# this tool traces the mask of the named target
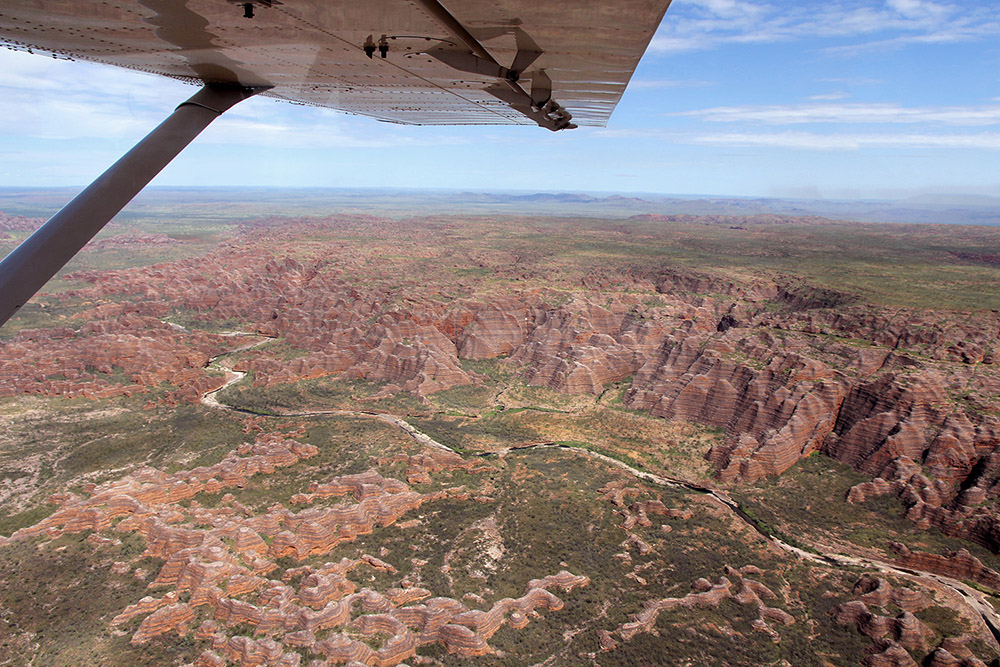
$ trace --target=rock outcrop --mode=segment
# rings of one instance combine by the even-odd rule
[[[179,309],[206,323],[238,321],[244,330],[280,338],[281,347],[244,353],[236,369],[251,372],[256,385],[269,386],[324,376],[381,382],[376,398],[407,390],[423,398],[441,390],[484,381],[464,360],[495,359],[530,383],[566,393],[598,395],[612,384],[633,378],[623,397],[626,406],[666,418],[694,421],[724,432],[707,455],[723,483],[747,482],[782,473],[804,456],[819,450],[874,478],[874,484],[851,493],[854,500],[887,491],[901,497],[911,519],[1000,551],[1000,371],[995,363],[1000,337],[1000,313],[894,308],[862,303],[857,297],[785,276],[746,276],[624,263],[554,272],[544,288],[519,282],[545,275],[544,261],[528,249],[471,250],[467,263],[474,275],[436,274],[422,282],[408,272],[416,261],[439,256],[442,234],[458,233],[457,226],[418,226],[401,235],[392,222],[360,215],[305,221],[268,219],[247,223],[240,236],[204,257],[122,270],[79,272],[71,276],[85,285],[53,297],[103,303],[78,314],[74,328],[24,331],[0,346],[0,396],[29,393],[101,397],[141,391],[168,381],[180,387],[166,395],[167,401],[191,400],[222,382],[201,367],[233,342],[203,332],[178,330],[155,320]],[[329,244],[315,255],[299,252],[317,233],[346,231],[373,244]],[[385,260],[386,241],[404,260]]]
[[[187,401],[197,401],[203,393],[222,386],[224,378],[204,370],[210,358],[233,348],[233,339],[202,332],[188,332],[162,322],[150,315],[133,312],[130,307],[113,303],[108,319],[84,324],[78,329],[21,330],[11,340],[0,342],[0,396],[35,394],[50,396],[103,398],[140,393],[167,383],[178,387],[165,393],[167,404]]]
[[[905,454],[891,460],[874,480],[851,487],[847,497],[849,502],[862,502],[875,496],[891,493],[899,497],[906,510],[906,516],[922,527],[936,526],[946,533],[976,542],[994,551],[1000,550],[1000,519],[992,502],[1000,492],[997,480],[1000,473],[1000,452],[989,451],[982,456],[964,477],[955,473],[973,463],[974,457],[955,467],[942,472],[943,479],[936,476],[929,477],[925,468]],[[958,479],[949,482],[948,476]]]
[[[831,611],[837,623],[854,626],[862,633],[876,640],[886,638],[903,647],[919,651],[927,651],[927,643],[933,632],[910,612],[904,611],[895,617],[881,616],[870,611],[864,602],[856,600],[839,605]]]
[[[932,605],[932,601],[923,593],[904,587],[892,587],[885,578],[864,575],[855,585],[853,591],[859,601],[870,606],[885,608],[890,605],[895,605],[907,612],[914,613],[923,610]]]
[[[16,215],[10,215],[0,210],[0,231],[25,231],[29,232],[33,231],[42,225],[47,220],[44,218],[35,218]]]
[[[925,663],[930,667],[986,667],[987,664],[975,657],[965,657],[960,659],[944,648],[937,648],[930,657],[929,661]]]
[[[898,566],[939,574],[959,580],[970,581],[1000,593],[1000,573],[987,567],[977,558],[964,549],[938,555],[911,550],[905,545],[893,542],[889,546],[896,554],[896,562]]]
[[[310,506],[295,513],[277,503],[259,515],[226,494],[216,507],[202,507],[196,497],[246,485],[252,476],[269,474],[317,455],[318,448],[273,434],[264,434],[230,453],[217,464],[169,474],[148,467],[117,481],[87,487],[86,497],[66,492],[51,498],[61,507],[38,524],[19,530],[0,544],[34,537],[89,532],[138,532],[146,542],[145,556],[164,560],[149,588],[168,590],[159,596],[147,596],[123,609],[110,623],[119,628],[137,623],[130,642],[138,646],[165,634],[191,635],[208,645],[194,664],[295,667],[305,654],[329,664],[344,663],[388,667],[414,657],[420,647],[435,643],[462,657],[491,653],[488,641],[505,623],[518,630],[542,612],[559,611],[564,603],[552,591],[569,591],[589,584],[589,578],[564,571],[529,581],[521,597],[499,599],[486,609],[472,609],[454,599],[437,596],[408,582],[381,592],[361,586],[350,578],[358,569],[396,574],[394,565],[371,555],[282,569],[278,563],[325,556],[342,543],[396,522],[400,517],[428,502],[447,497],[468,498],[463,488],[420,494],[399,480],[384,477],[376,470],[337,476],[293,496],[293,504]],[[431,451],[403,458],[426,474],[454,469],[475,473],[479,467],[446,452]],[[193,628],[197,619],[210,617]]]
[[[622,528],[628,532],[637,526],[648,527],[654,526],[650,516],[660,516],[673,519],[688,520],[692,518],[693,514],[690,510],[681,510],[673,508],[668,508],[659,498],[630,503],[626,501],[632,497],[643,495],[644,491],[640,488],[629,486],[624,481],[616,481],[607,484],[599,490],[603,497],[616,506],[615,512],[622,516]]]
[[[153,234],[138,232],[128,232],[92,241],[86,248],[90,250],[100,250],[145,247],[159,247],[180,244],[184,242],[165,234],[159,233]]]
[[[937,635],[913,614],[933,606],[933,601],[922,593],[908,588],[894,587],[884,578],[865,575],[853,586],[856,599],[836,606],[829,612],[837,623],[852,626],[859,632],[871,638],[873,642],[862,664],[871,667],[887,666],[948,665],[952,667],[977,667],[984,665],[964,644],[966,637],[944,637],[936,648],[931,648],[930,640]],[[877,614],[869,608],[887,609],[891,604],[904,610],[894,616]],[[913,659],[913,655],[924,657],[920,663]],[[951,651],[958,653],[962,658],[956,658]]]
[[[780,635],[771,625],[789,626],[795,623],[794,617],[782,609],[768,606],[763,600],[776,598],[775,593],[759,582],[748,578],[743,575],[759,570],[751,565],[737,570],[727,566],[726,573],[714,585],[706,579],[698,579],[692,586],[692,592],[681,598],[670,598],[648,601],[641,612],[631,615],[631,621],[618,627],[616,631],[625,641],[632,639],[636,634],[652,631],[661,612],[672,609],[694,609],[700,607],[717,608],[723,600],[732,599],[741,605],[754,606],[758,611],[758,619],[752,624],[755,630],[765,634],[774,642],[780,642]]]

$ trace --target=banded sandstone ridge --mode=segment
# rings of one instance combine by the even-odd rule
[[[0,341],[0,473],[0,521],[11,536],[0,552],[0,642],[16,654],[66,664],[78,649],[136,664],[463,664],[661,664],[663,654],[694,664],[907,664],[976,664],[996,651],[985,610],[999,560],[977,544],[942,536],[934,526],[997,550],[995,346],[1000,322],[982,285],[1000,284],[997,268],[980,260],[998,239],[949,229],[906,230],[908,251],[889,251],[884,229],[796,219],[657,219],[624,221],[436,218],[397,220],[342,216],[304,220],[266,219],[201,233],[148,226],[95,242],[53,292],[28,307]],[[858,571],[781,547],[762,532],[826,553],[880,559],[884,581],[858,582]],[[665,477],[729,489],[712,496],[665,484]],[[969,580],[982,590],[956,588],[939,577]],[[943,284],[942,267],[965,283]],[[819,522],[833,508],[841,523]]]
[[[995,505],[1000,494],[1000,376],[995,365],[1000,319],[996,311],[933,310],[868,304],[859,296],[772,272],[756,275],[640,265],[617,257],[596,266],[558,259],[549,248],[515,240],[498,247],[474,241],[464,244],[466,223],[490,237],[497,229],[488,221],[429,221],[401,228],[390,221],[368,218],[338,218],[306,221],[265,220],[251,226],[208,256],[128,270],[81,272],[70,277],[91,285],[63,293],[61,299],[95,303],[111,298],[115,301],[80,311],[61,329],[23,332],[3,345],[3,392],[99,395],[136,391],[173,377],[172,400],[191,400],[220,384],[198,370],[220,347],[221,338],[156,322],[182,311],[191,324],[238,323],[243,330],[278,338],[284,346],[245,353],[234,368],[252,373],[254,386],[271,387],[319,376],[380,382],[379,397],[407,391],[421,398],[457,386],[481,384],[484,378],[462,361],[497,359],[529,383],[569,394],[598,395],[614,383],[627,382],[624,404],[662,418],[687,420],[724,430],[726,438],[706,453],[721,482],[747,482],[782,473],[802,457],[818,450],[873,477],[903,500],[912,519],[1000,550],[1000,526]],[[583,234],[608,245],[634,243],[637,232],[619,225],[610,231],[590,230]],[[119,383],[91,374],[120,367],[132,382]],[[28,359],[53,358],[52,368],[22,365]],[[457,253],[439,248],[444,240],[458,245]],[[361,236],[364,243],[337,242],[337,238]]]
[[[64,534],[87,532],[97,541],[112,541],[99,532],[140,533],[146,546],[144,555],[165,561],[149,588],[169,590],[161,596],[147,596],[115,615],[110,624],[119,627],[141,617],[130,643],[140,645],[168,633],[191,635],[211,643],[194,664],[203,667],[230,664],[293,667],[301,664],[303,652],[329,664],[345,663],[390,667],[415,656],[418,647],[438,643],[460,656],[479,656],[493,651],[487,641],[504,624],[521,629],[540,611],[559,611],[564,603],[548,589],[570,591],[590,581],[566,571],[529,581],[522,597],[500,599],[487,611],[472,609],[407,582],[383,592],[360,587],[346,576],[361,566],[396,574],[394,566],[370,555],[312,566],[278,567],[282,559],[304,560],[326,555],[340,544],[394,523],[426,502],[446,497],[468,500],[470,494],[463,488],[449,488],[433,494],[416,493],[401,481],[385,478],[373,469],[361,474],[338,476],[325,483],[313,483],[309,493],[292,496],[292,503],[313,506],[296,513],[277,504],[259,516],[227,494],[216,508],[203,507],[192,497],[244,486],[251,477],[294,465],[319,453],[316,447],[267,433],[231,452],[219,464],[166,474],[150,467],[111,483],[86,486],[84,498],[69,492],[51,499],[61,507],[45,520],[0,539],[0,545],[43,536],[54,539]],[[436,452],[406,460],[416,470],[475,470],[456,455]],[[125,573],[133,569],[133,563],[121,562],[114,565]],[[349,502],[327,505],[323,500],[347,498]],[[248,626],[259,639],[238,633]],[[195,630],[191,627],[198,618],[205,618]]]

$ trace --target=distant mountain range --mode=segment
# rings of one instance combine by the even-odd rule
[[[365,213],[394,216],[429,214],[518,215],[545,215],[613,218],[627,218],[637,215],[738,215],[820,216],[832,219],[866,222],[880,222],[1000,225],[1000,198],[980,196],[948,195],[927,195],[899,200],[870,200],[798,199],[668,195],[640,193],[519,192],[481,192],[437,190],[310,188],[238,188],[152,187],[143,192],[124,212],[123,217],[167,206],[215,201],[228,203],[226,210],[235,219],[253,217],[263,214],[300,215],[335,212]],[[78,190],[70,188],[18,189],[0,187],[0,209],[12,215],[47,217],[72,198]]]
[[[580,193],[544,193],[516,194],[463,192],[454,195],[454,200],[475,203],[517,204],[534,203],[582,204],[598,209],[610,207],[651,214],[670,215],[682,214],[699,215],[746,215],[775,214],[789,216],[820,216],[835,219],[874,222],[929,223],[993,225],[1000,225],[1000,198],[978,197],[926,197],[889,201],[867,200],[811,200],[768,198],[696,198],[649,195],[637,196],[612,195],[601,197]]]

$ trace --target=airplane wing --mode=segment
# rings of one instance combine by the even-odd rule
[[[146,137],[0,263],[0,326],[8,319],[215,118],[250,95],[261,94],[294,103],[321,106],[404,124],[535,124],[553,131],[606,124],[671,0],[446,0],[447,7],[439,0],[1,0],[0,5],[0,46],[54,56],[108,64],[170,77],[204,86]]]
[[[328,107],[400,124],[488,124],[537,123],[554,130],[569,124],[605,125],[671,0],[447,0],[447,8],[437,0],[113,0],[4,0],[0,7],[0,44],[76,59],[105,63],[190,81],[235,83],[252,88],[269,88],[265,95],[297,103]],[[537,113],[555,101],[561,110]]]

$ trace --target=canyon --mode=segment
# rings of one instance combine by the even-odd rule
[[[994,308],[927,307],[916,297],[851,289],[816,278],[814,268],[783,271],[663,259],[679,248],[699,247],[681,233],[690,227],[737,245],[737,262],[768,262],[781,233],[822,236],[842,222],[774,216],[642,216],[615,224],[429,217],[401,222],[361,215],[246,220],[204,254],[198,242],[154,230],[112,230],[86,249],[94,259],[126,249],[166,260],[122,268],[84,268],[65,276],[68,286],[45,296],[44,307],[0,342],[0,400],[128,402],[145,410],[200,409],[203,396],[232,407],[246,434],[272,419],[366,416],[455,437],[454,451],[506,458],[540,443],[592,450],[648,474],[723,493],[768,484],[818,456],[844,464],[858,476],[838,501],[866,509],[891,500],[914,530],[961,540],[995,555],[1000,549],[1000,373],[997,367],[1000,315]],[[594,573],[561,568],[480,610],[415,585],[369,590],[346,577],[357,568],[391,574],[396,566],[364,552],[334,563],[321,558],[364,534],[401,523],[425,504],[497,502],[491,491],[436,484],[439,475],[482,476],[472,459],[437,450],[373,457],[378,466],[403,466],[395,479],[374,468],[335,475],[290,495],[284,506],[242,507],[232,496],[209,508],[198,501],[317,455],[317,447],[272,432],[230,451],[218,464],[170,473],[140,467],[118,482],[86,483],[52,496],[59,509],[1,539],[9,544],[82,533],[135,532],[143,537],[146,557],[164,561],[150,585],[171,588],[119,611],[111,625],[128,627],[136,647],[169,634],[195,638],[206,646],[194,665],[296,664],[310,653],[333,663],[391,665],[420,658],[419,648],[438,644],[449,656],[486,656],[502,624],[518,630],[539,613],[563,609],[555,593],[588,586]],[[793,643],[803,620],[771,600],[788,598],[758,565],[726,563],[659,595],[648,595],[627,619],[600,628],[594,660],[639,646],[680,609],[735,610],[766,643]],[[913,664],[913,654],[936,665],[985,665],[955,637],[946,642],[913,613],[934,614],[931,598],[895,582],[863,580],[827,619],[873,641],[864,664]],[[611,560],[638,589],[652,585],[648,564],[677,530],[697,516],[616,481],[598,489],[626,533]],[[935,553],[889,540],[858,554],[1000,592],[1000,575],[958,543]],[[958,252],[979,271],[997,270]],[[12,232],[29,223],[4,216]],[[600,429],[605,445],[584,442]]]
[[[387,233],[369,220],[339,219],[250,232],[214,256],[119,271],[79,272],[72,277],[91,286],[66,292],[61,298],[89,300],[111,295],[116,301],[80,311],[81,327],[22,331],[2,347],[0,392],[93,397],[138,392],[167,381],[178,387],[166,393],[166,401],[192,401],[222,383],[203,370],[208,358],[225,349],[226,338],[159,322],[176,308],[189,311],[194,322],[239,321],[251,332],[280,339],[287,347],[282,355],[254,349],[233,367],[252,374],[255,386],[267,387],[327,376],[380,382],[382,397],[406,391],[422,399],[438,391],[483,382],[462,360],[500,359],[529,384],[569,394],[600,395],[608,386],[628,380],[624,405],[667,419],[687,420],[724,430],[726,438],[706,454],[721,482],[750,482],[784,472],[798,460],[817,451],[855,467],[875,480],[851,493],[857,499],[890,492],[902,499],[912,520],[982,544],[994,551],[1000,550],[1000,522],[994,509],[1000,493],[1000,375],[994,362],[1000,333],[1000,314],[889,308],[859,303],[851,295],[778,277],[743,281],[695,271],[601,270],[552,286],[487,294],[472,280],[434,278],[420,287],[405,284],[393,290],[356,280],[362,260],[342,247],[308,261],[259,251],[308,232],[361,228]],[[117,368],[130,380],[116,383],[106,377]]]

